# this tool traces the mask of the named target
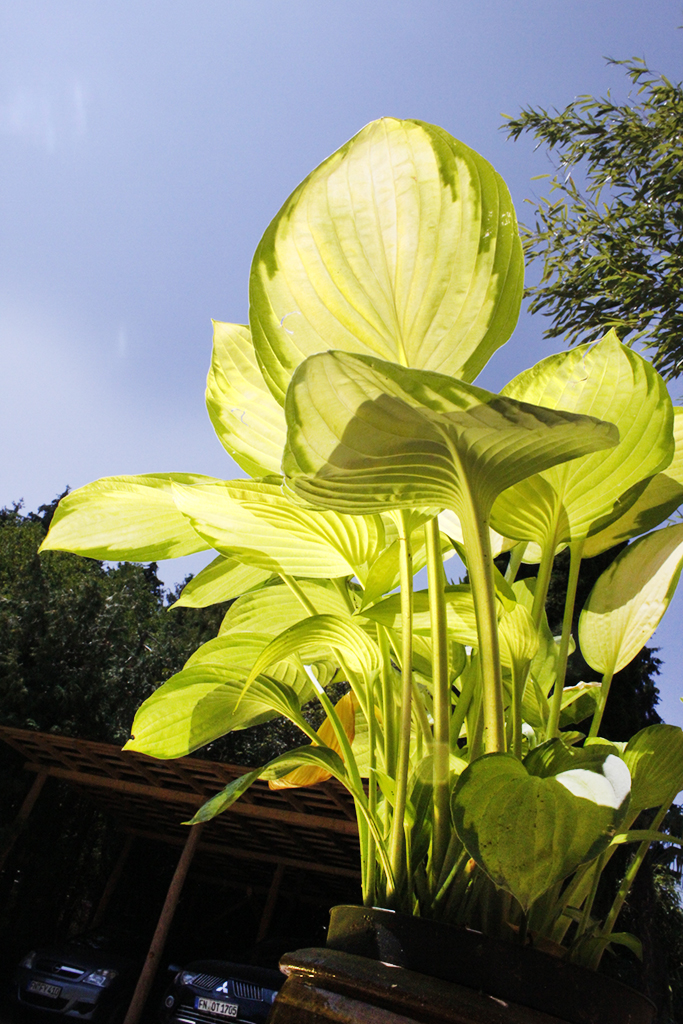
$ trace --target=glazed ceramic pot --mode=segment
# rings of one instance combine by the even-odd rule
[[[327,949],[301,950],[283,957],[281,968],[288,977],[268,1019],[271,1024],[349,1024],[360,1021],[369,1024],[652,1024],[656,1010],[650,1000],[619,982],[529,948],[522,948],[486,937],[480,933],[372,908],[338,907],[332,910]]]

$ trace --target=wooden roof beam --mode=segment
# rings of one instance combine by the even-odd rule
[[[113,790],[120,793],[150,798],[159,801],[185,805],[189,808],[199,808],[205,800],[199,795],[176,790],[134,783],[106,776],[95,775],[53,767],[46,768],[42,765],[28,762],[25,766],[26,770],[39,773],[45,770],[50,776],[68,781],[82,787]],[[346,819],[340,819],[276,808],[259,804],[246,804],[239,801],[230,807],[230,812],[242,816],[277,822],[309,829],[319,829],[349,835],[358,835],[357,822]]]

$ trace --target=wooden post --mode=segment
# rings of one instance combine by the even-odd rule
[[[259,927],[256,941],[257,943],[264,939],[268,931],[273,915],[279,892],[281,882],[284,872],[284,864],[278,863],[275,870],[267,896]]]
[[[197,847],[203,826],[198,824],[191,827],[169,887],[153,938],[134,993],[126,1014],[123,1024],[137,1024],[143,1010],[157,971],[159,963],[187,873]]]
[[[132,846],[134,841],[134,836],[129,834],[126,837],[124,845],[108,879],[99,902],[91,923],[90,927],[96,928],[100,925],[110,901],[118,883]]]
[[[13,847],[26,825],[27,821],[48,776],[47,770],[42,770],[37,775],[29,791],[24,800],[6,839],[0,850],[0,871],[1,871]]]

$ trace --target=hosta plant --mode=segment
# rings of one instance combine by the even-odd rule
[[[102,479],[63,498],[44,546],[104,559],[157,560],[213,548],[217,557],[185,587],[179,605],[200,606],[233,599],[217,638],[202,646],[137,712],[128,748],[162,758],[180,757],[229,732],[284,714],[309,741],[238,780],[205,804],[193,820],[204,821],[230,807],[260,777],[275,787],[307,786],[334,777],[352,794],[357,809],[364,902],[475,928],[596,966],[609,942],[638,943],[614,928],[634,876],[683,782],[683,731],[664,724],[612,743],[599,736],[611,679],[648,642],[671,598],[683,562],[683,524],[664,525],[683,499],[683,410],[673,409],[663,381],[648,362],[609,332],[600,342],[547,357],[494,394],[472,384],[480,370],[514,331],[522,294],[523,262],[515,214],[505,183],[483,158],[439,128],[417,121],[382,120],[372,123],[312,172],[287,200],[257,247],[250,278],[250,326],[217,323],[207,391],[208,411],[221,443],[246,476],[228,481],[177,472]],[[638,844],[610,913],[600,920],[593,911],[603,869],[621,843]],[[555,556],[568,547],[571,560],[562,635],[552,636],[544,610]],[[577,580],[582,561],[619,544],[619,554],[594,587],[571,636]],[[565,687],[566,662],[577,641],[596,678]],[[456,551],[467,568],[466,582],[450,582],[443,565]],[[316,698],[327,716],[317,731],[302,714],[302,704]],[[522,561],[538,564],[535,578],[516,579]],[[333,681],[349,685],[335,705],[326,692]],[[414,573],[426,567],[427,588],[414,590]]]

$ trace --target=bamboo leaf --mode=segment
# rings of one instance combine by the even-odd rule
[[[258,768],[234,780],[222,790],[206,801],[191,819],[183,824],[192,825],[208,821],[229,808],[241,797],[260,776],[264,769]]]
[[[371,123],[310,174],[285,203],[256,249],[250,280],[250,321],[257,355],[268,386],[281,403],[293,369],[308,356],[332,348],[371,355],[472,380],[515,327],[521,299],[523,260],[514,209],[505,183],[484,159],[441,129],[419,121],[385,118]]]
[[[667,833],[663,833],[655,830],[644,829],[642,830],[630,830],[626,832],[615,835],[612,841],[612,845],[617,845],[632,842],[663,842],[683,847],[683,839],[671,835]]]
[[[337,754],[324,748],[304,746],[279,756],[264,766],[246,774],[235,780],[211,798],[201,807],[190,821],[183,823],[191,825],[210,820],[219,814],[227,810],[246,792],[255,781],[264,776],[275,778],[280,771],[289,771],[293,766],[304,765],[311,765],[329,770],[330,774],[348,786],[348,779],[342,763]]]
[[[579,621],[579,642],[583,655],[590,666],[598,672],[617,672],[631,661],[652,636],[673,596],[683,564],[683,524],[657,531],[637,540],[622,551],[612,564],[598,579],[581,613]]]

